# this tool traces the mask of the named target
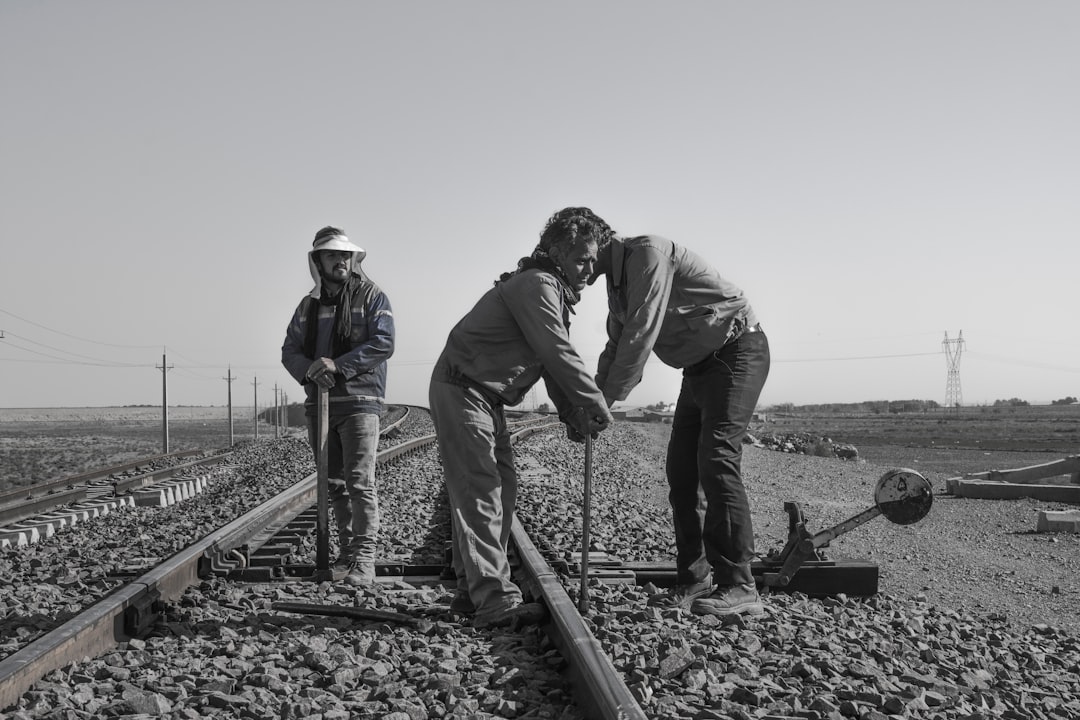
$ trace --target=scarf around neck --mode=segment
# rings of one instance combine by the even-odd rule
[[[537,247],[530,256],[521,258],[514,271],[503,273],[495,283],[497,285],[526,270],[537,269],[553,275],[558,281],[564,302],[564,323],[568,328],[570,324],[569,315],[575,313],[573,306],[580,301],[580,293],[572,287],[561,268],[553,261],[545,250]]]
[[[332,358],[339,357],[350,349],[352,317],[352,308],[355,297],[361,286],[362,278],[353,273],[335,295],[329,295],[324,284],[320,296],[309,303],[303,351],[306,357],[315,359],[319,306],[335,306],[335,313],[330,348]]]

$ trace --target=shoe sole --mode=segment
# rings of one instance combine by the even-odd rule
[[[479,617],[474,618],[473,624],[476,629],[484,629],[515,626],[516,625],[531,625],[540,623],[545,618],[545,612],[542,607],[537,609],[531,609],[515,613],[510,613],[504,616],[500,615],[491,618]]]
[[[710,615],[722,617],[744,614],[752,616],[760,616],[765,614],[763,605],[759,602],[751,601],[728,607],[716,607],[710,604],[699,603],[695,602],[690,609],[694,614],[705,615]]]
[[[681,600],[674,602],[669,602],[667,596],[657,596],[665,599],[655,602],[647,602],[647,606],[660,609],[687,608],[691,606],[695,600],[702,598],[710,594],[715,589],[711,586],[705,589],[685,595]]]

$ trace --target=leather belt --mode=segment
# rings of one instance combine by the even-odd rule
[[[763,332],[762,326],[758,323],[752,326],[745,326],[736,333],[732,334],[725,342],[725,346],[737,340],[745,333],[750,333]],[[711,352],[704,359],[693,365],[687,367],[684,369],[693,372],[701,369],[711,361],[719,359],[719,354],[723,348],[722,347]]]
[[[763,332],[763,331],[759,322],[753,326],[745,326],[738,333],[734,334],[726,341],[725,345],[735,341],[740,338],[743,334],[748,333]]]

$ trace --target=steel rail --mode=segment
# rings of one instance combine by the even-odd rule
[[[403,410],[401,416],[384,426],[380,426],[380,435],[386,435],[392,432],[402,425],[409,416],[411,412],[410,406],[404,405],[395,405],[390,407],[399,408]]]
[[[168,454],[152,456],[120,464],[33,485],[18,487],[0,491],[0,507],[13,502],[37,495],[45,495],[80,484],[90,484],[99,480],[103,481],[108,480],[112,475],[135,469],[141,466],[168,459],[176,459],[203,452],[202,450],[189,450]]]
[[[568,663],[570,680],[589,718],[609,720],[644,720],[645,714],[600,644],[591,633],[578,608],[570,598],[558,576],[533,542],[515,513],[511,529],[511,538],[520,560],[523,583],[533,595],[542,599],[550,614],[545,624],[547,633]],[[549,423],[526,428],[511,435],[514,442],[553,427],[561,427],[561,423]]]
[[[207,572],[210,558],[221,553],[226,553],[268,533],[265,528],[283,524],[315,502],[315,472],[276,496],[192,544],[141,576],[114,591],[75,617],[0,662],[0,710],[11,707],[38,680],[51,671],[87,656],[97,656],[132,636],[131,628],[139,625],[143,616],[150,615],[153,604],[178,598],[186,588],[197,583]],[[379,462],[391,459],[433,440],[435,436],[428,436],[379,452]]]
[[[52,670],[89,655],[96,656],[130,636],[128,630],[154,603],[179,597],[185,589],[206,574],[211,558],[273,534],[269,528],[282,526],[315,502],[316,473],[312,473],[278,495],[179,552],[155,568],[113,592],[78,615],[0,662],[0,709],[9,707],[39,679]],[[380,452],[378,461],[383,462],[434,441],[435,436],[431,435],[406,442]]]
[[[210,456],[178,465],[151,471],[143,474],[107,481],[97,477],[83,485],[65,490],[0,505],[0,529],[7,525],[31,518],[57,508],[92,498],[119,496],[171,477],[184,470],[221,461],[229,455],[228,451],[221,454]]]
[[[541,598],[548,609],[549,617],[545,624],[547,633],[568,663],[570,679],[579,700],[587,711],[587,717],[615,720],[643,720],[646,716],[599,643],[594,637],[556,574],[533,543],[515,515],[511,530],[512,540],[517,551],[524,577],[523,583],[534,596]]]

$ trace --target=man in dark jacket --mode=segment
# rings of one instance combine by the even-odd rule
[[[759,615],[764,612],[750,566],[755,553],[750,508],[741,473],[742,442],[770,368],[770,345],[745,294],[695,253],[663,237],[651,236],[615,237],[598,255],[595,278],[606,274],[609,305],[608,341],[599,361],[597,382],[609,404],[625,399],[642,378],[643,366],[652,352],[666,365],[683,370],[682,385],[674,414],[666,464],[677,552],[677,586],[652,598],[650,605],[689,607],[694,613],[718,615],[746,614]]]
[[[345,573],[345,582],[355,586],[371,585],[375,578],[374,561],[380,522],[375,473],[380,414],[383,409],[386,381],[386,361],[393,354],[395,338],[393,315],[388,297],[359,270],[366,251],[349,241],[342,230],[329,226],[317,231],[307,262],[315,284],[313,290],[301,300],[288,327],[282,350],[282,364],[305,389],[309,437],[314,451],[318,452],[317,417],[317,398],[320,387],[328,390],[329,414],[327,438],[329,499],[338,525],[340,552],[334,568]]]

